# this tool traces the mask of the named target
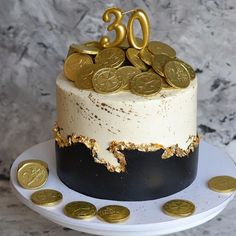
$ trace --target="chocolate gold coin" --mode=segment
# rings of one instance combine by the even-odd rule
[[[140,59],[139,54],[139,50],[138,50],[134,48],[130,48],[126,51],[126,55],[131,64],[138,68],[139,69],[143,71],[147,71],[148,70],[148,66]]]
[[[78,52],[84,54],[95,55],[99,54],[97,53],[103,49],[99,42],[95,41],[90,41],[92,42],[87,42],[83,44],[73,44],[69,47],[75,52]]]
[[[67,79],[72,80],[70,81],[75,81],[77,76],[78,71],[85,65],[88,64],[93,64],[93,62],[92,58],[88,55],[83,54],[79,53],[73,53],[67,58],[64,64],[64,73]]]
[[[19,163],[18,166],[18,170],[25,164],[30,162],[31,164],[33,162],[42,164],[44,167],[45,165],[45,167],[49,172],[48,168],[48,164],[45,162],[41,160],[35,159],[27,159],[29,160],[25,160]]]
[[[98,210],[97,214],[98,218],[106,222],[111,223],[117,223],[122,222],[128,219],[130,213],[129,209],[123,206],[115,205],[107,205],[109,206],[102,207],[102,208]]]
[[[224,193],[229,193],[235,191],[236,191],[236,179],[230,176],[216,176],[209,180],[208,185],[209,188],[214,191]]]
[[[17,178],[18,182],[23,188],[28,189],[37,189],[41,187],[47,182],[48,176],[48,171],[47,167],[43,164],[39,162],[31,161],[26,161],[28,162],[21,163],[19,164],[17,174]]]
[[[92,204],[88,202],[82,201],[75,201],[67,204],[64,208],[64,213],[69,217],[77,219],[87,219],[91,218],[95,216],[97,211],[96,207]]]
[[[164,75],[164,67],[167,62],[171,60],[171,58],[164,54],[157,54],[159,55],[154,55],[152,65],[152,67],[156,73],[157,73],[161,76],[163,77]]]
[[[175,58],[176,56],[176,52],[173,48],[166,44],[159,41],[152,41],[148,43],[148,49],[151,53],[155,55],[158,54],[164,54],[170,57],[171,58]]]
[[[52,206],[56,205],[61,201],[63,197],[61,193],[58,191],[51,189],[42,189],[44,190],[39,190],[35,192],[31,195],[31,200],[34,204],[44,206]]]
[[[130,84],[131,92],[137,95],[144,96],[149,96],[157,94],[161,89],[162,87],[162,82],[161,77],[157,74],[152,73],[148,72],[143,72],[139,74],[133,77],[133,78],[130,82]]]
[[[124,51],[120,48],[113,47],[115,48],[107,48],[102,50],[96,55],[95,59],[95,63],[98,64],[102,65],[104,67],[117,68],[121,66],[124,63],[125,59],[125,55]]]
[[[91,89],[93,88],[92,79],[93,76],[96,71],[97,71],[98,67],[97,65],[93,64],[89,65],[84,65],[78,72],[75,82],[76,87],[80,88],[81,89]]]
[[[185,200],[177,199],[166,202],[163,206],[162,209],[164,213],[170,216],[177,217],[186,217],[192,215],[195,211],[195,206],[192,202]]]
[[[166,63],[164,67],[164,72],[167,83],[176,88],[185,88],[189,86],[190,82],[190,76],[188,71],[181,62],[177,61],[170,61]]]
[[[140,73],[141,73],[141,69],[140,71],[138,68],[131,66],[124,66],[120,68],[117,71],[117,76],[121,81],[122,79],[123,83],[122,88],[125,90],[129,90],[130,88],[130,87],[129,83],[132,78],[136,75]]]
[[[147,47],[146,47],[142,49],[141,48],[139,55],[139,56],[143,62],[147,64],[148,65],[152,65],[153,60],[153,56],[151,52],[147,49]]]
[[[122,88],[123,82],[124,81],[120,78],[118,78],[117,74],[116,69],[112,68],[101,68],[103,69],[99,69],[94,75],[92,79],[93,87],[96,92],[101,93],[112,93],[117,91]]]
[[[196,76],[194,69],[188,64],[185,62],[179,59],[176,59],[179,61],[183,64],[188,71],[190,75],[190,79],[193,80]]]

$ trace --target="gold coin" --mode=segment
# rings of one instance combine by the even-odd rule
[[[165,78],[163,77],[161,77],[162,81],[162,89],[173,89],[173,87],[172,87],[167,83]]]
[[[120,47],[126,50],[127,49],[132,46],[130,45],[127,38],[125,38],[125,40],[121,43]],[[135,37],[137,38],[135,38],[138,44],[140,44],[144,41],[142,39]]]
[[[152,69],[154,68],[150,68],[147,72],[148,72],[156,74],[156,72]]]
[[[109,206],[102,207],[102,208],[98,210],[97,214],[98,218],[109,223],[118,223],[127,220],[130,214],[130,213],[129,209],[123,206],[115,205],[107,205]]]
[[[95,41],[90,41],[92,42],[87,42],[83,44],[74,44],[70,45],[69,53],[70,51],[71,53],[71,54],[75,52],[85,54],[94,55],[98,54],[98,52],[102,50],[102,47],[99,42]]]
[[[35,159],[27,159],[29,160],[25,160],[19,163],[18,166],[18,170],[25,164],[30,162],[31,164],[33,162],[42,164],[44,167],[45,165],[45,167],[49,172],[48,168],[48,164],[45,162],[41,160]]]
[[[110,93],[118,91],[122,86],[123,82],[122,80],[118,78],[117,74],[116,69],[112,68],[101,68],[103,69],[99,69],[94,75],[92,79],[93,86],[95,91],[99,93]]]
[[[174,200],[169,201],[163,205],[162,209],[164,213],[170,216],[177,217],[186,217],[192,215],[195,211],[195,205],[191,202],[186,200],[176,199]]]
[[[125,55],[124,51],[120,48],[115,48],[115,47],[113,48],[107,48],[101,51],[96,55],[95,59],[95,63],[98,64],[102,65],[105,67],[117,68],[121,66],[124,63],[125,59]]]
[[[64,64],[64,73],[67,78],[68,79],[74,81],[75,81],[76,78],[79,70],[85,65],[88,64],[93,64],[93,62],[92,58],[88,55],[86,55],[78,53],[73,53],[67,58]]]
[[[134,48],[130,48],[126,51],[126,55],[131,64],[138,68],[139,69],[143,71],[147,71],[148,70],[148,66],[140,59],[139,54],[139,50],[138,50]]]
[[[138,68],[131,66],[124,66],[120,68],[117,71],[117,75],[118,79],[122,80],[123,82],[122,88],[125,90],[129,90],[130,87],[129,83],[132,78],[136,75],[140,73],[141,73],[141,69],[140,71]]]
[[[133,78],[130,82],[130,84],[131,92],[138,95],[145,96],[155,95],[156,94],[161,90],[162,86],[162,82],[161,77],[157,74],[147,72],[143,72],[133,77]]]
[[[88,202],[82,201],[75,201],[67,204],[64,208],[64,213],[69,217],[77,219],[87,219],[91,218],[96,215],[97,210],[95,206],[92,204]]]
[[[185,67],[188,71],[190,75],[190,79],[193,80],[196,76],[194,69],[188,64],[185,62],[179,59],[176,60],[180,62],[185,66]]]
[[[185,88],[189,86],[190,82],[190,76],[188,70],[178,61],[170,61],[166,63],[164,67],[164,72],[166,80],[172,87],[179,88]]]
[[[28,162],[30,161],[23,163],[21,163],[19,164],[17,174],[17,178],[18,182],[23,188],[28,189],[37,189],[41,187],[47,182],[48,176],[48,171],[45,165],[44,165],[39,162],[34,162],[36,161]]]
[[[31,200],[34,204],[38,205],[47,206],[53,206],[57,204],[61,201],[63,197],[61,193],[58,191],[51,189],[42,189],[44,190],[39,190],[35,192],[31,195]]]
[[[153,56],[151,52],[147,49],[147,47],[146,47],[142,49],[141,49],[139,53],[139,57],[140,57],[142,61],[148,65],[152,65],[153,60]]]
[[[155,55],[158,54],[164,54],[172,58],[175,58],[176,56],[176,51],[168,45],[159,41],[152,41],[148,43],[148,49],[151,53]]]
[[[208,185],[209,188],[214,191],[224,193],[229,193],[235,191],[236,191],[236,179],[230,176],[216,176],[209,180]]]
[[[164,54],[157,54],[159,55],[154,55],[153,60],[152,67],[156,73],[157,73],[161,76],[163,77],[164,75],[164,67],[167,62],[171,60],[171,58]]]
[[[78,72],[75,82],[76,87],[80,88],[81,89],[93,89],[92,78],[95,73],[100,67],[98,65],[94,64],[90,65],[84,65]]]

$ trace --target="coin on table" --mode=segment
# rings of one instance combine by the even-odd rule
[[[139,57],[140,57],[142,61],[148,65],[152,65],[153,60],[153,56],[151,52],[149,51],[147,47],[146,47],[142,49],[141,49],[139,53]]]
[[[134,48],[130,48],[126,51],[126,55],[131,64],[138,68],[139,69],[143,71],[147,71],[148,70],[148,66],[140,59],[139,54],[139,50],[138,50]]]
[[[101,68],[103,69],[99,69],[93,76],[92,81],[94,90],[99,93],[110,93],[115,92],[121,89],[123,84],[123,80],[119,78],[118,78],[116,69],[112,68]]]
[[[43,164],[39,162],[31,161],[27,161],[29,162],[21,163],[19,164],[17,174],[17,178],[18,182],[23,188],[28,189],[37,189],[41,187],[47,182],[48,176],[48,171],[47,167]]]
[[[113,48],[107,48],[102,50],[96,55],[95,59],[95,63],[98,64],[102,65],[105,67],[117,68],[121,66],[124,63],[125,59],[125,55],[124,51],[120,48],[115,47]]]
[[[171,60],[171,58],[164,54],[156,54],[158,55],[154,55],[152,63],[152,67],[156,73],[157,73],[161,76],[163,77],[164,75],[164,67],[167,62]]]
[[[155,55],[156,54],[164,54],[172,58],[175,58],[176,56],[176,52],[173,48],[166,44],[159,41],[152,41],[148,43],[148,49],[151,53]]]
[[[18,166],[18,170],[25,164],[30,162],[34,162],[42,164],[44,167],[45,165],[45,167],[49,172],[48,166],[49,165],[45,162],[41,160],[37,159],[27,159],[29,160],[25,160],[19,163]]]
[[[90,64],[92,65],[85,65],[78,71],[75,82],[76,87],[80,88],[81,89],[91,89],[93,88],[92,79],[93,76],[96,71],[100,68],[99,66],[95,64]]]
[[[189,86],[190,82],[190,76],[188,71],[181,62],[172,60],[166,63],[164,67],[164,72],[166,80],[172,87],[179,88],[185,88]]]
[[[103,207],[98,210],[97,214],[98,218],[109,223],[117,223],[122,222],[128,219],[130,213],[129,209],[123,206],[117,205],[109,205],[104,207]]]
[[[162,209],[164,213],[170,216],[177,217],[186,217],[192,215],[195,211],[195,206],[192,202],[185,200],[177,199],[166,202],[163,206]]]
[[[157,74],[152,73],[148,72],[143,72],[139,74],[133,77],[133,78],[130,82],[130,84],[131,92],[138,95],[145,96],[149,96],[157,94],[161,89],[162,87],[162,82],[161,77]]]
[[[142,71],[137,68],[133,66],[124,66],[120,68],[119,68],[116,73],[117,73],[117,77],[121,80],[123,81],[122,88],[122,89],[127,90],[129,90],[130,86],[129,83],[132,78],[136,75],[140,73],[142,73],[140,72]]]
[[[88,55],[83,54],[79,53],[73,53],[67,58],[64,64],[64,73],[66,77],[70,80],[75,81],[78,72],[83,66],[88,64],[92,65],[93,63],[93,62],[92,58]]]
[[[84,54],[94,55],[99,54],[97,53],[103,49],[99,42],[95,41],[90,41],[92,42],[87,42],[83,44],[74,44],[70,45],[70,47],[69,51],[71,50],[73,52],[78,52]]]
[[[218,176],[214,177],[208,181],[208,187],[212,190],[218,192],[225,193],[229,193],[235,191],[236,191],[236,179],[230,176]]]
[[[194,69],[188,64],[185,62],[179,59],[175,59],[178,61],[182,63],[188,71],[190,75],[190,79],[193,80],[196,76]]]
[[[82,201],[75,201],[67,204],[64,208],[64,213],[69,217],[77,219],[87,219],[91,218],[96,215],[97,210],[95,206],[92,204],[88,202]]]
[[[35,192],[31,195],[31,200],[34,204],[38,205],[47,206],[52,206],[56,205],[63,199],[63,195],[58,191],[51,189],[42,189],[44,190],[39,190]]]

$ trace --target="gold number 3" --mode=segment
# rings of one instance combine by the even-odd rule
[[[111,43],[109,37],[105,36],[102,37],[100,41],[101,45],[106,48],[110,47],[114,47],[119,45],[125,40],[126,36],[126,30],[127,32],[127,37],[129,42],[132,47],[139,49],[144,48],[147,44],[149,40],[150,29],[150,25],[148,17],[144,11],[140,9],[136,9],[129,19],[127,27],[127,31],[126,28],[121,22],[123,18],[122,10],[118,8],[109,8],[104,12],[103,16],[103,20],[106,22],[110,22],[111,20],[110,14],[114,14],[115,18],[114,22],[110,25],[108,26],[107,30],[110,31],[115,30],[116,32],[116,36],[115,40]],[[134,20],[138,20],[141,26],[143,36],[143,40],[141,44],[137,42],[134,35],[133,26]]]

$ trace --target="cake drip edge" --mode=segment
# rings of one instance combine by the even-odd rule
[[[97,155],[99,148],[99,146],[96,140],[87,137],[82,135],[78,135],[72,134],[67,136],[67,138],[63,138],[61,134],[62,127],[61,129],[56,122],[53,129],[55,140],[60,148],[67,147],[77,143],[81,143],[85,145],[89,149],[90,149],[95,162],[100,164],[104,164],[110,172],[125,172],[127,163],[125,156],[121,151],[126,150],[136,150],[144,152],[152,152],[160,150],[164,150],[161,156],[162,159],[167,159],[173,156],[182,157],[180,158],[186,157],[198,147],[201,138],[197,135],[188,136],[190,138],[186,141],[191,141],[187,149],[181,149],[177,144],[167,147],[162,146],[164,145],[152,143],[148,144],[135,144],[131,142],[117,141],[112,141],[109,146],[107,150],[111,152],[118,161],[121,166],[115,167],[103,159],[97,159]]]

